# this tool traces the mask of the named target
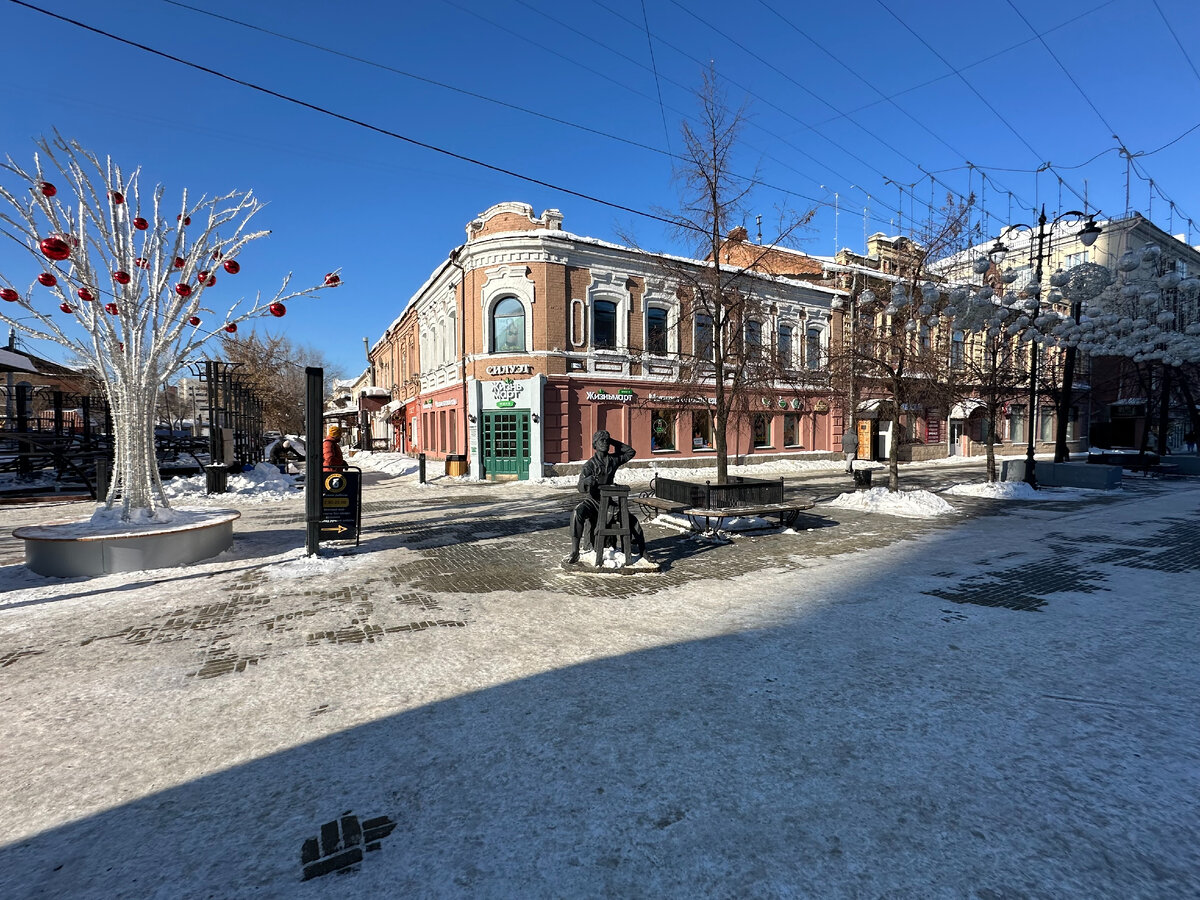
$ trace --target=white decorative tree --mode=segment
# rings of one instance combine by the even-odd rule
[[[191,202],[185,189],[179,206],[166,209],[162,185],[145,197],[139,192],[138,169],[128,175],[110,159],[103,161],[71,140],[39,140],[31,172],[9,158],[1,167],[25,183],[17,194],[0,185],[7,209],[0,207],[0,234],[23,246],[37,263],[38,274],[24,291],[0,272],[0,320],[34,337],[62,345],[90,365],[105,391],[115,428],[115,465],[107,497],[96,518],[119,515],[122,520],[168,520],[168,504],[159,479],[154,442],[155,392],[214,336],[236,332],[238,324],[252,317],[285,315],[285,302],[340,284],[337,272],[327,274],[322,285],[289,291],[290,273],[271,299],[235,300],[222,315],[205,305],[207,293],[224,277],[240,272],[239,256],[248,244],[270,233],[248,229],[261,204],[247,191]]]

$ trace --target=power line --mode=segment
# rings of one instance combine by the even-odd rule
[[[640,210],[495,165],[392,131],[265,87],[111,33],[63,15],[46,10],[20,0],[8,0],[14,4],[154,55],[206,73],[223,80],[321,114],[424,149],[501,174],[627,213],[675,226],[680,224],[663,216]]]
[[[772,13],[818,50],[877,94],[920,128],[956,155],[965,158],[966,155],[956,148],[892,99],[887,97],[880,89],[863,75],[844,61],[841,57],[832,53],[818,41],[764,0],[759,0],[760,5]],[[890,149],[895,152],[912,165],[926,174],[933,175],[922,168],[920,164],[903,153],[895,145],[882,142]],[[940,184],[961,199],[965,199],[961,193],[942,180],[937,179],[936,183]],[[866,131],[849,113],[843,116],[862,129]],[[837,109],[826,101],[822,101],[832,109]]]
[[[662,93],[662,89],[654,53],[653,40],[651,36],[648,20],[648,16],[644,0],[642,0],[641,5],[647,40],[649,55],[655,79],[659,102],[659,106],[662,117],[665,137],[669,151],[671,148],[670,133],[668,127]]]
[[[388,65],[283,33],[252,24],[235,18],[215,13],[175,0],[162,0],[162,2],[273,37],[420,82],[541,119],[661,155],[676,162],[687,162],[684,158],[674,152],[542,112]],[[730,173],[735,177],[748,182],[754,181],[763,187],[816,204],[822,202],[815,198],[774,184],[736,173]],[[671,110],[684,118],[681,111]]]

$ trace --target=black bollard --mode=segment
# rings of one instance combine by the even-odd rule
[[[424,453],[420,453],[418,457],[419,468],[418,471],[419,483],[424,484],[426,481],[426,457]]]

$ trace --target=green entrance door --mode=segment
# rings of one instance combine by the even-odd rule
[[[515,476],[522,481],[529,478],[530,455],[530,416],[528,411],[483,412],[483,463],[489,476]]]

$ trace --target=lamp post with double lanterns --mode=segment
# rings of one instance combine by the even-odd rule
[[[1029,290],[1032,296],[1026,302],[1031,324],[1036,329],[1041,310],[1040,299],[1043,266],[1047,252],[1047,240],[1058,223],[1073,222],[1077,224],[1087,219],[1075,236],[1085,247],[1093,246],[1102,229],[1095,223],[1093,215],[1075,210],[1064,212],[1052,219],[1048,219],[1043,205],[1036,226],[1020,223],[1011,225],[1003,230],[987,254],[992,263],[999,267],[1007,255],[1009,249],[1003,242],[1004,237],[1024,230],[1030,232],[1032,249],[1032,236],[1036,234],[1036,248],[1033,260],[1035,268],[1034,278]],[[1038,486],[1035,471],[1035,430],[1038,396],[1037,376],[1038,354],[1035,345],[1038,335],[1030,335],[1029,400],[1027,421],[1028,439],[1025,470],[1025,480],[1034,490]]]

